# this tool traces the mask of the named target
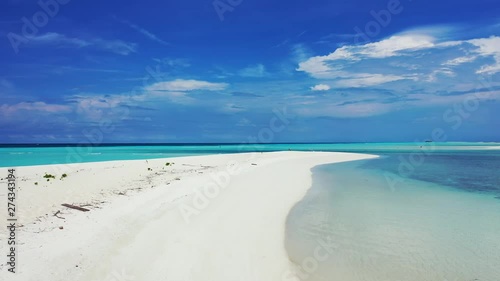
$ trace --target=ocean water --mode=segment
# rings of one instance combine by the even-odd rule
[[[0,167],[9,167],[54,164],[61,164],[118,160],[130,160],[164,158],[180,156],[202,155],[224,153],[255,152],[262,152],[292,150],[303,151],[335,151],[348,152],[371,153],[377,154],[384,153],[413,152],[421,147],[442,151],[483,151],[500,150],[500,143],[336,143],[334,144],[132,144],[128,145],[118,144],[110,144],[94,146],[90,145],[85,146],[71,145],[0,145]]]
[[[292,209],[287,220],[286,245],[290,258],[295,264],[301,280],[360,281],[500,281],[500,151],[495,149],[486,150],[466,149],[452,151],[436,149],[424,154],[425,147],[416,151],[384,154],[377,159],[321,166],[314,168],[314,184],[303,200]]]

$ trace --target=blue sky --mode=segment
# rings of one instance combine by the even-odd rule
[[[454,1],[452,5],[444,1],[413,0],[367,1],[273,1],[249,0],[135,1],[19,0],[7,0],[0,3],[0,143],[105,142],[340,142],[409,141],[433,139],[433,132],[441,131],[449,141],[500,141],[500,3],[496,0]]]

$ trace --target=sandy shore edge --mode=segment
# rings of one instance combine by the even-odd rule
[[[318,165],[371,158],[376,156],[359,154],[320,152],[272,152],[197,156],[149,160],[117,161],[97,163],[24,167],[16,169],[18,180],[18,218],[23,227],[18,230],[18,264],[15,280],[66,280],[70,275],[72,280],[259,280],[291,280],[291,265],[284,247],[285,222],[289,211],[305,194],[312,184],[311,169]],[[86,212],[61,207],[64,202],[91,210]],[[0,192],[0,200],[6,200],[6,192],[4,188]],[[1,253],[7,252],[6,243],[1,243]],[[7,169],[0,169],[0,175],[7,175]],[[6,213],[2,212],[0,219],[5,221]],[[0,176],[0,185],[5,185],[5,180]],[[47,181],[46,175],[55,176]],[[3,242],[6,234],[2,232],[1,237]],[[0,270],[5,271],[5,263]]]

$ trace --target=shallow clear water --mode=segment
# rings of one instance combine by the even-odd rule
[[[420,150],[412,153],[388,154],[378,159],[322,166],[314,169],[314,185],[303,200],[295,206],[288,217],[286,246],[291,259],[296,263],[301,280],[358,281],[422,281],[426,280],[461,281],[495,281],[500,279],[500,151],[474,151],[467,150],[451,152],[435,151],[427,155]],[[420,159],[415,156],[420,154],[425,156]]]

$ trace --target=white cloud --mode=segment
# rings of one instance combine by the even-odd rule
[[[119,40],[107,40],[101,39],[97,38],[99,39],[94,39],[90,41],[93,46],[116,53],[116,54],[125,55],[136,52],[136,46],[138,46],[134,43],[130,43]]]
[[[375,74],[364,73],[362,74],[358,74],[352,75],[353,77],[340,80],[335,83],[337,87],[362,87],[378,85],[386,83],[391,82],[408,79],[416,79],[408,76],[389,75]]]
[[[446,68],[442,68],[440,69],[435,70],[427,77],[426,81],[429,82],[434,82],[438,80],[438,76],[442,75],[450,77],[453,77],[457,74],[450,69]]]
[[[401,55],[403,54],[403,51],[412,51],[431,48],[436,45],[432,42],[436,40],[433,37],[424,35],[413,35],[409,34],[407,35],[403,35],[393,36],[387,39],[378,42],[370,43],[360,47],[352,47],[354,55],[359,56],[364,56],[374,58],[383,58]]]
[[[49,32],[38,36],[28,37],[29,43],[37,45],[57,45],[58,47],[65,46],[71,46],[81,48],[95,48],[110,51],[122,55],[128,55],[132,53],[136,52],[136,44],[122,41],[120,40],[106,40],[99,38],[95,38],[85,39],[68,37],[62,34]]]
[[[386,113],[404,109],[417,107],[421,108],[439,106],[443,106],[447,107],[473,100],[481,103],[494,100],[500,101],[500,91],[490,91],[467,93],[450,96],[424,93],[420,94],[413,94],[407,97],[403,96],[399,97],[392,95],[386,95],[373,91],[348,94],[344,96],[337,95],[325,97],[316,97],[315,99],[306,101],[302,98],[298,100],[291,100],[289,103],[290,110],[294,113],[307,117],[318,117],[322,116],[346,118],[357,118],[381,115]]]
[[[469,63],[474,61],[479,57],[475,55],[470,55],[472,56],[467,56],[457,57],[457,58],[446,61],[443,65],[452,66],[458,66],[465,63]]]
[[[358,61],[367,58],[377,58],[379,59],[402,55],[406,52],[435,47],[434,38],[423,35],[412,35],[408,34],[394,36],[384,40],[359,46],[355,45],[344,46],[337,49],[328,55],[324,56],[318,56],[310,58],[303,62],[299,63],[298,71],[303,71],[308,73],[314,77],[321,78],[335,76],[337,71],[343,68],[342,63],[347,63],[350,61]],[[331,65],[336,62],[339,65]]]
[[[188,105],[197,102],[196,98],[190,96],[190,91],[200,90],[215,91],[225,89],[228,85],[224,83],[213,83],[204,81],[192,80],[185,80],[180,79],[171,81],[161,82],[146,87],[136,94],[93,95],[83,94],[69,97],[67,101],[73,103],[77,113],[92,121],[97,121],[104,118],[108,118],[112,120],[123,118],[128,106],[137,106],[138,104],[151,105],[164,101],[169,101],[173,103]]]
[[[114,120],[128,118],[128,111],[125,107],[132,104],[136,104],[145,100],[145,95],[94,95],[80,94],[82,95],[71,96],[66,100],[75,105],[75,112],[84,117],[90,121],[98,122],[104,119]]]
[[[429,28],[400,34],[380,41],[361,45],[350,45],[339,47],[328,55],[311,57],[299,63],[297,70],[305,72],[314,78],[330,81],[329,85],[333,87],[365,87],[383,85],[387,83],[399,81],[399,83],[390,83],[387,87],[402,85],[406,80],[407,89],[411,88],[411,81],[419,81],[431,83],[446,81],[451,84],[451,78],[462,81],[477,80],[476,74],[494,74],[500,72],[500,37],[495,36],[468,40],[452,40],[440,42],[434,37],[438,32]],[[494,63],[485,64],[485,59],[492,58]],[[417,87],[425,87],[421,85]]]
[[[42,34],[37,36],[29,37],[28,38],[32,43],[37,44],[62,44],[73,45],[79,47],[85,47],[91,45],[91,43],[87,42],[87,41],[76,38],[70,38],[58,33],[49,32],[49,33]]]
[[[303,61],[312,56],[312,54],[310,50],[303,44],[295,44],[291,47],[292,59],[294,62],[299,63]]]
[[[181,92],[198,90],[217,91],[226,89],[229,85],[225,83],[214,83],[205,81],[193,80],[188,80],[178,79],[176,80],[156,83],[146,88],[147,91],[168,91]]]
[[[311,88],[312,91],[327,91],[331,89],[331,87],[325,84],[319,84],[317,85],[316,85],[312,87]]]
[[[180,58],[162,58],[160,59],[152,59],[155,61],[161,64],[171,67],[175,67],[186,68],[191,66],[191,64],[188,59]]]
[[[145,29],[135,24],[125,20],[121,20],[115,17],[115,19],[124,24],[144,35],[148,38],[161,44],[167,46],[165,45],[170,45],[169,43],[161,39],[156,35]]]
[[[498,55],[500,52],[500,37],[494,36],[492,36],[488,38],[483,38],[471,40],[467,41],[479,47],[479,50],[477,51],[479,54],[488,56],[489,55]]]
[[[486,65],[482,67],[476,72],[479,74],[485,73],[486,74],[494,74],[500,72],[500,37],[492,36],[493,37],[470,40],[468,42],[478,47],[476,51],[480,56],[493,57],[496,63],[490,65]]]
[[[500,37],[494,36],[488,38],[484,38],[474,39],[466,41],[462,41],[459,43],[469,43],[478,48],[470,51],[471,54],[465,56],[461,56],[447,61],[442,65],[454,66],[458,66],[462,64],[474,62],[481,57],[492,57],[496,61],[492,64],[486,65],[481,66],[476,72],[478,74],[494,74],[500,71]]]
[[[269,75],[268,74],[264,65],[262,64],[256,64],[258,65],[250,66],[239,71],[239,75],[245,77],[263,77],[267,75]]]
[[[5,104],[0,106],[0,112],[4,115],[10,115],[16,113],[20,111],[32,111],[52,113],[66,113],[71,111],[71,107],[66,105],[52,104],[48,104],[44,102],[22,102],[17,104],[9,105]]]
[[[339,70],[343,67],[339,65],[336,69],[332,66],[329,65],[329,62],[337,60],[349,60],[353,59],[350,53],[348,51],[347,53],[343,46],[342,48],[338,49],[333,53],[327,56],[320,56],[312,57],[304,61],[299,63],[299,67],[296,71],[303,71],[309,74],[314,77],[319,78],[324,77],[328,79],[335,70]]]

